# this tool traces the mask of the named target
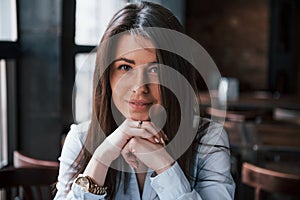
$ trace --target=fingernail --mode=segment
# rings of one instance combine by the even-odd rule
[[[160,143],[159,139],[155,138],[154,139],[156,143]],[[161,137],[161,139],[162,139],[162,138]]]
[[[131,152],[134,153],[137,151],[134,149],[132,149]]]
[[[164,135],[166,140],[169,141],[169,139],[167,135],[165,133]]]
[[[165,145],[165,140],[164,142],[163,138],[161,138],[161,142],[163,145],[164,147]]]

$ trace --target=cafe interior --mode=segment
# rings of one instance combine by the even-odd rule
[[[207,81],[217,81],[197,73],[198,98],[200,105],[200,115],[223,123],[229,137],[231,158],[231,172],[236,185],[235,198],[239,200],[278,199],[300,199],[300,38],[300,2],[296,0],[208,0],[154,0],[171,10],[183,25],[188,36],[201,45],[213,61],[221,77],[216,84],[215,89],[209,89]],[[83,122],[89,119],[91,112],[92,77],[95,60],[95,50],[102,34],[109,20],[118,9],[133,1],[129,0],[25,0],[0,0],[0,7],[0,190],[0,199],[52,199],[51,191],[57,178],[59,163],[58,158],[71,125]]]

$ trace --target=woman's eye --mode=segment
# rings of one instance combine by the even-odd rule
[[[120,70],[128,71],[132,69],[132,67],[128,65],[122,65],[117,68]]]
[[[151,67],[149,70],[149,72],[154,73],[158,73],[158,67]]]

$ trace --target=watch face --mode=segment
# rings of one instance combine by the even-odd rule
[[[78,177],[75,182],[77,184],[84,188],[84,191],[87,192],[88,192],[90,186],[88,185],[90,184],[88,178],[86,177]]]

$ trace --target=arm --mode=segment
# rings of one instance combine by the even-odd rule
[[[234,181],[231,175],[231,170],[230,153],[229,149],[223,148],[219,146],[223,146],[229,148],[229,144],[228,137],[226,132],[222,126],[217,124],[213,124],[208,131],[209,131],[204,137],[201,141],[205,144],[209,144],[218,145],[218,146],[208,148],[203,146],[199,146],[198,151],[200,152],[196,158],[197,168],[195,172],[196,178],[195,185],[194,189],[200,194],[203,199],[234,199],[235,185]]]
[[[195,157],[195,166],[192,176],[195,180],[189,181],[195,184],[190,184],[179,165],[176,163],[171,167],[156,176],[151,178],[151,185],[161,199],[213,199],[234,199],[234,193],[235,185],[230,173],[230,155],[228,149],[221,149],[218,147],[199,145],[199,153]],[[229,146],[226,132],[223,130],[222,126],[216,125],[218,126],[213,125],[201,142],[206,144],[219,145],[227,147]]]
[[[92,194],[88,193],[84,193],[80,186],[73,184],[74,178],[75,180],[74,176],[78,170],[74,167],[73,163],[77,157],[83,146],[88,128],[89,124],[88,122],[78,125],[72,125],[70,130],[65,140],[61,155],[59,159],[60,161],[60,166],[59,170],[58,181],[56,185],[57,191],[54,200],[66,200],[99,199],[104,199],[104,197],[96,198]]]
[[[90,161],[84,171],[84,174],[93,178],[99,186],[103,186],[106,176],[108,168],[113,160],[119,156],[121,150],[130,138],[138,135],[142,136],[152,142],[155,142],[154,138],[160,135],[153,137],[156,132],[150,132],[144,129],[137,129],[136,126],[137,122],[132,120],[125,120],[125,122],[115,131],[107,137],[95,151]],[[81,187],[76,184],[73,184],[75,178],[74,177],[77,171],[73,165],[74,160],[76,159],[84,144],[84,143],[88,129],[88,123],[83,129],[82,125],[72,125],[70,132],[69,132],[64,145],[60,159],[60,169],[58,178],[56,200],[61,199],[104,199],[105,195],[96,195],[83,191]],[[147,123],[143,126],[147,127]]]
[[[133,138],[138,136],[153,144],[160,143],[160,139],[163,135],[162,133],[157,131],[157,129],[154,129],[152,122],[143,122],[143,128],[138,128],[137,125],[138,122],[130,119],[127,119],[111,134],[107,137],[95,151],[93,155],[84,172],[84,174],[90,176],[95,180],[98,185],[103,186],[105,181],[106,173],[107,175],[108,168],[115,159],[119,157],[124,146]]]

